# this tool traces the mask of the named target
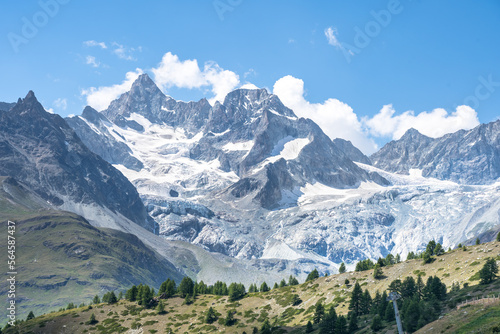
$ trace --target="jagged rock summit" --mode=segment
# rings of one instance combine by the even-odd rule
[[[148,215],[135,187],[119,172],[108,163],[87,148],[76,134],[60,116],[48,113],[37,100],[34,93],[30,91],[24,99],[20,99],[9,111],[0,111],[0,175],[12,177],[35,192],[51,206],[83,214],[85,210],[93,208],[117,217],[122,216],[152,231],[156,225]]]
[[[462,184],[471,184],[478,185],[495,183],[500,177],[500,120],[480,125],[470,130],[462,130],[434,139],[423,135],[413,128],[409,130],[398,140],[388,143],[379,151],[373,154],[370,158],[374,166],[388,171],[405,174],[409,173],[410,169],[421,169],[423,177],[432,177],[442,180],[450,180]]]
[[[348,141],[338,139],[332,140],[311,120],[298,117],[275,96],[264,89],[238,89],[228,94],[222,103],[216,102],[212,107],[205,98],[196,102],[180,102],[163,94],[147,75],[142,75],[133,85],[131,90],[121,96],[100,113],[89,112],[67,119],[83,142],[121,171],[136,187],[149,213],[160,226],[160,235],[168,239],[181,240],[239,259],[289,261],[302,268],[313,265],[333,268],[342,261],[349,263],[367,258],[384,257],[390,252],[404,256],[410,251],[418,251],[434,238],[445,247],[449,247],[499,223],[500,196],[495,185],[481,186],[463,186],[457,183],[431,178],[413,171],[422,159],[421,155],[436,141],[411,130],[401,139],[405,143],[392,142],[370,158],[366,157]],[[467,131],[463,132],[439,152],[450,151]],[[474,145],[463,145],[463,153],[473,161]],[[482,170],[494,171],[494,152]],[[464,175],[472,178],[478,175],[473,163]],[[496,150],[499,146],[493,142],[485,146]]]

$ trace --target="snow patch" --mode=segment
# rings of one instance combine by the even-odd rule
[[[226,144],[222,147],[223,151],[229,152],[230,151],[248,151],[253,147],[254,143],[253,141],[246,141],[244,142],[238,142],[234,143],[230,142]]]
[[[148,119],[141,115],[136,113],[132,113],[127,119],[127,120],[132,121],[134,121],[141,125],[144,129],[147,129],[151,127],[152,125],[152,124]]]
[[[287,160],[292,160],[296,159],[299,155],[302,149],[311,142],[309,138],[298,138],[296,139],[290,136],[287,136],[279,141],[272,150],[271,155],[274,156],[278,156],[283,158]]]

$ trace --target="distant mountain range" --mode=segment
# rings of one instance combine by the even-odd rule
[[[421,169],[423,177],[432,177],[442,180],[450,180],[462,184],[484,185],[496,182],[500,176],[500,120],[486,124],[482,124],[471,130],[463,130],[434,139],[424,136],[414,129],[409,129],[401,139],[389,143],[370,157],[374,166],[392,172],[408,174],[410,169]]]
[[[239,89],[228,94],[223,103],[216,102],[212,107],[205,98],[197,102],[180,102],[163,94],[145,73],[135,81],[130,91],[122,95],[101,113],[87,106],[81,115],[64,119],[46,112],[31,92],[16,104],[0,103],[0,175],[11,177],[41,197],[51,208],[71,211],[83,216],[94,226],[109,227],[137,235],[142,241],[170,261],[182,272],[207,281],[216,280],[216,271],[222,268],[228,280],[254,281],[282,277],[285,272],[303,276],[316,266],[322,272],[334,272],[341,261],[353,266],[357,260],[399,253],[404,257],[410,251],[420,251],[431,238],[449,248],[500,224],[499,143],[499,121],[434,139],[426,137],[411,128],[400,140],[389,143],[369,158],[348,141],[341,139],[332,140],[311,120],[298,117],[265,89]],[[182,265],[183,258],[191,259],[186,266]]]

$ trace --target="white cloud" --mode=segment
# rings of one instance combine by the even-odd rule
[[[365,119],[364,121],[369,130],[372,135],[382,137],[391,137],[395,140],[401,138],[408,129],[413,128],[417,130],[424,135],[435,138],[463,129],[471,129],[480,124],[479,122],[476,111],[468,106],[463,105],[457,107],[455,111],[450,114],[444,109],[440,108],[436,108],[430,112],[422,112],[416,115],[411,111],[407,111],[399,115],[395,115],[395,110],[391,104],[384,106],[379,113],[369,119]]]
[[[96,57],[89,55],[87,57],[86,55],[86,60],[85,60],[87,65],[91,65],[92,67],[97,68],[100,66],[100,62],[96,60]]]
[[[350,106],[336,99],[329,99],[322,103],[310,103],[304,97],[304,82],[301,80],[288,75],[278,80],[275,84],[272,92],[277,95],[285,105],[293,110],[297,116],[311,119],[319,125],[322,129],[331,139],[340,138],[351,141],[354,145],[366,154],[370,154],[376,151],[377,147],[375,143],[363,130],[362,124]]]
[[[82,90],[81,94],[86,97],[87,104],[97,110],[103,110],[107,108],[112,101],[116,99],[122,94],[130,90],[133,83],[143,72],[141,69],[137,68],[135,71],[131,71],[126,73],[126,77],[124,81],[120,84],[109,86],[103,86],[98,88],[92,87],[91,88]]]
[[[339,49],[343,48],[342,44],[339,42],[337,37],[338,33],[336,28],[328,27],[324,32],[328,42],[330,45],[334,46]]]
[[[67,99],[65,98],[57,98],[53,103],[54,106],[60,109],[65,110],[67,109]]]
[[[213,104],[216,101],[222,101],[228,93],[236,88],[239,84],[239,76],[234,72],[222,69],[216,62],[206,62],[202,71],[196,59],[181,61],[178,56],[168,52],[163,56],[162,60],[158,66],[152,70],[156,84],[165,92],[172,87],[195,89],[199,89],[205,87],[209,87],[214,95],[209,101]]]
[[[142,51],[142,47],[133,48],[129,48],[116,42],[113,42],[112,45],[115,48],[111,51],[121,59],[132,61],[138,60],[136,58],[132,56],[133,53]]]
[[[257,74],[257,72],[252,68],[251,68],[246,72],[244,73],[244,77],[245,79],[250,76],[256,76]]]
[[[90,47],[95,47],[97,46],[102,48],[103,49],[107,49],[107,45],[103,42],[98,42],[94,40],[91,40],[83,42],[85,46]]]

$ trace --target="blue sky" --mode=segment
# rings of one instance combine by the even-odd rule
[[[468,128],[498,119],[500,102],[500,2],[407,0],[395,1],[262,1],[258,0],[160,1],[125,2],[111,1],[41,0],[3,3],[0,46],[0,101],[12,102],[32,89],[46,108],[62,115],[80,114],[87,102],[99,106],[126,88],[138,73],[147,72],[169,96],[183,100],[197,100],[205,96],[213,101],[224,96],[225,91],[250,83],[275,93],[301,116],[313,118],[332,137],[341,137],[351,140],[368,154],[387,141],[401,136],[407,128],[412,126],[433,137],[462,128]]]

